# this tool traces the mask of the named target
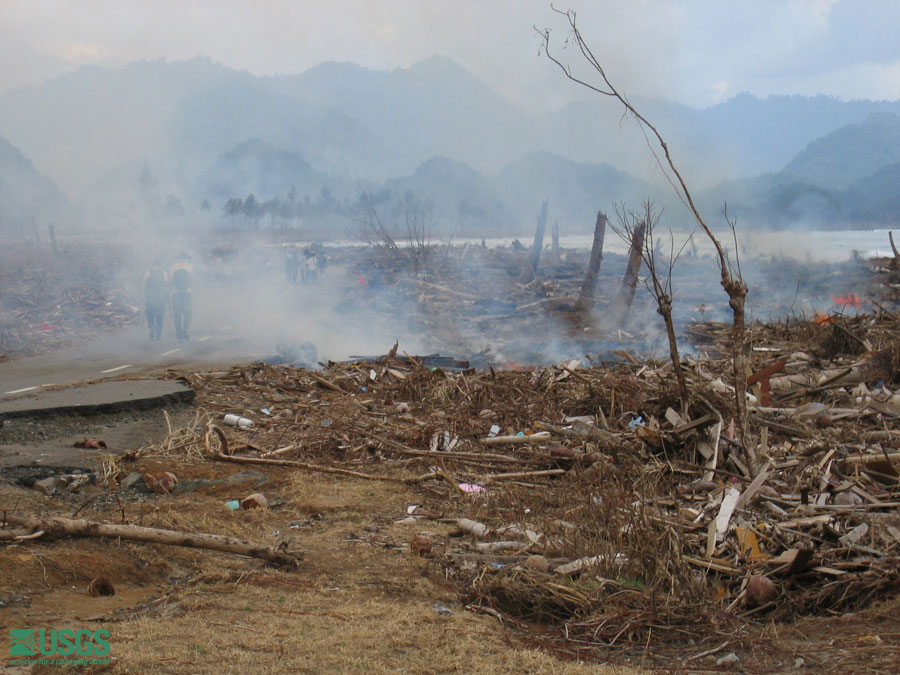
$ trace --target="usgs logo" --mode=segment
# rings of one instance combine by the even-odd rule
[[[9,656],[23,658],[44,656],[65,657],[79,657],[83,660],[106,657],[110,654],[109,633],[106,629],[91,630],[83,629],[45,629],[9,629]]]

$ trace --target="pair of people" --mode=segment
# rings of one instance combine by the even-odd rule
[[[168,278],[162,268],[160,260],[156,260],[144,278],[144,289],[145,311],[151,340],[161,340],[163,321],[168,304],[171,304],[176,331],[176,335],[179,342],[187,341],[193,309],[191,289],[193,271],[187,255],[180,255]]]

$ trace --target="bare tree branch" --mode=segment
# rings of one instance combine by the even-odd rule
[[[661,149],[665,159],[664,163],[653,153],[660,168],[667,177],[670,171],[677,184],[675,188],[678,195],[686,205],[696,222],[715,248],[723,288],[729,296],[729,304],[733,313],[732,358],[735,389],[735,414],[740,441],[752,472],[757,474],[758,466],[755,450],[749,442],[749,417],[747,408],[746,391],[747,364],[746,347],[745,302],[748,289],[738,270],[733,268],[722,244],[704,220],[685,182],[672,157],[667,142],[655,126],[645,118],[613,84],[601,64],[583,37],[577,25],[575,12],[560,10],[550,5],[554,11],[566,17],[570,31],[569,39],[577,46],[582,56],[600,77],[603,84],[599,86],[573,75],[570,67],[563,63],[551,50],[550,30],[536,30],[542,37],[542,46],[547,57],[563,71],[567,78],[595,92],[616,99],[646,135],[648,131]]]

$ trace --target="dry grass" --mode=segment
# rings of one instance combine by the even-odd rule
[[[191,549],[86,539],[25,543],[0,549],[0,570],[16,570],[15,576],[0,573],[0,596],[29,595],[29,606],[0,607],[2,628],[34,626],[108,628],[116,673],[322,672],[504,672],[578,673],[596,672],[596,663],[580,663],[569,655],[523,644],[517,634],[507,633],[495,618],[464,610],[456,593],[429,573],[433,564],[410,553],[405,544],[417,528],[391,525],[409,502],[421,501],[421,496],[406,487],[316,475],[273,473],[260,490],[274,498],[270,510],[227,512],[222,501],[249,489],[223,482],[242,468],[212,463],[175,463],[170,460],[144,460],[139,468],[152,471],[167,466],[182,478],[224,481],[183,495],[155,497],[145,502],[123,504],[128,521],[274,541],[280,533],[289,533],[307,554],[298,571],[279,571],[252,560]],[[0,489],[0,505],[39,509],[40,500],[32,493],[7,486]],[[83,591],[88,580],[101,575],[109,577],[118,589],[115,598],[91,598]],[[119,506],[114,500],[86,516],[117,521]],[[438,603],[453,613],[444,617],[433,608]],[[636,672],[627,668],[609,667],[612,673]]]

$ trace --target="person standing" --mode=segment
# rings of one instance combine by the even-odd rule
[[[190,257],[186,254],[181,254],[173,266],[171,277],[172,292],[171,301],[176,332],[176,336],[179,342],[183,342],[189,340],[189,332],[192,315],[193,305],[191,288],[193,279],[193,269],[189,261]]]
[[[291,248],[291,250],[287,252],[285,259],[285,268],[287,281],[290,285],[296,283],[297,276],[299,265],[299,261],[297,252],[295,248]]]
[[[166,277],[158,258],[145,275],[143,285],[144,291],[145,313],[150,333],[150,340],[161,340],[163,321],[167,303],[167,288]]]

